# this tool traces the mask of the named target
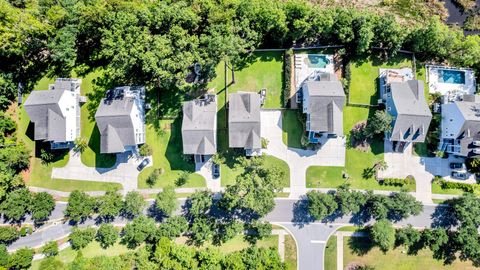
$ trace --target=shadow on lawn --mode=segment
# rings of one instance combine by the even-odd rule
[[[368,253],[374,246],[374,244],[370,241],[368,237],[349,237],[348,243],[349,247],[351,250],[355,255],[362,256]]]
[[[181,117],[177,117],[170,125],[170,130],[171,134],[167,145],[166,150],[165,156],[170,164],[172,170],[181,170],[191,172],[195,172],[195,167],[193,162],[189,162],[184,159],[183,156],[181,130]]]
[[[89,139],[88,146],[95,154],[95,167],[98,168],[109,168],[115,165],[116,161],[116,155],[114,154],[101,154],[100,151],[100,133],[97,124],[95,124],[90,137]]]

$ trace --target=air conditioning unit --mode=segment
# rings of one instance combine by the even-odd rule
[[[480,146],[480,141],[474,141],[471,143],[475,146]]]
[[[473,149],[473,153],[479,155],[480,153],[480,149]]]

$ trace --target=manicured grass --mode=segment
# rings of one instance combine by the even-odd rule
[[[94,89],[94,80],[102,75],[102,71],[97,71],[89,74],[82,79],[81,91],[83,96],[88,96],[87,101],[81,108],[81,136],[88,139],[88,147],[81,153],[81,159],[83,164],[90,167],[95,167],[108,168],[113,166],[116,161],[116,156],[113,154],[100,154],[100,133],[96,124],[94,117],[99,101],[103,96],[107,89]]]
[[[301,142],[301,138],[303,134],[304,130],[303,126],[299,119],[297,114],[300,113],[296,110],[287,109],[283,112],[282,117],[282,130],[283,128],[282,139],[283,143],[289,147],[298,148],[302,148]]]
[[[275,157],[266,155],[265,158],[265,168],[271,168],[281,170],[285,176],[281,179],[282,187],[290,187],[290,173],[289,168],[287,163],[282,160]],[[241,174],[244,171],[243,168],[234,168],[234,161],[229,162],[227,159],[227,163],[221,165],[221,185],[224,187],[228,185],[234,184],[237,176]]]
[[[32,186],[52,189],[62,191],[72,191],[76,189],[86,191],[90,191],[105,190],[109,188],[116,187],[121,188],[121,184],[78,180],[56,179],[51,179],[51,172],[53,167],[62,167],[66,165],[69,159],[68,151],[64,150],[51,150],[48,143],[35,142],[33,139],[33,124],[30,124],[30,120],[23,106],[20,107],[15,109],[18,117],[17,122],[18,127],[17,134],[18,139],[24,143],[31,152],[30,168],[28,172],[24,174],[24,177],[27,185]],[[40,158],[41,149],[53,153],[54,157],[52,161],[48,163],[44,163]],[[48,88],[48,83],[53,82],[47,78],[41,79],[42,85],[38,86],[38,85],[34,88],[39,90]],[[27,97],[27,96],[24,97],[24,101]]]
[[[285,237],[284,246],[285,244],[285,259],[286,269],[289,270],[296,270],[297,268],[297,250],[295,241],[293,237],[289,234],[288,233]]]
[[[441,199],[432,199],[432,202],[436,204],[444,204],[449,200]]]
[[[343,167],[330,167],[316,166],[312,166],[307,169],[306,175],[307,183],[307,188],[311,188],[327,186],[334,186],[338,185],[339,181],[343,182],[342,173],[345,168]]]
[[[324,264],[325,270],[337,270],[337,238],[334,234],[328,239],[327,244],[325,250],[325,259]]]
[[[386,62],[374,56],[371,56],[367,58],[355,59],[351,60],[351,73],[350,96],[350,103],[371,104],[377,104],[377,100],[379,99],[378,86],[378,82],[379,68],[395,68],[412,67],[410,56],[399,53],[397,56],[390,59]]]
[[[242,235],[238,235],[231,240],[219,246],[212,245],[211,243],[206,243],[200,247],[201,249],[209,247],[216,248],[222,253],[226,254],[241,250],[249,247],[251,245],[245,241]],[[271,248],[269,247],[278,248],[278,235],[272,235],[258,241],[255,246],[261,248]],[[185,237],[181,237],[174,240],[178,244],[186,244],[187,238]]]
[[[162,168],[164,172],[158,179],[156,184],[153,187],[157,188],[169,186],[175,186],[176,182],[183,170],[190,173],[186,184],[180,187],[205,187],[205,180],[201,175],[194,173],[195,166],[193,161],[184,161],[182,151],[181,126],[181,122],[179,118],[175,120],[160,120],[156,119],[147,123],[147,129],[146,140],[148,145],[152,146],[153,150],[153,166],[145,168],[140,174],[138,180],[138,188],[149,188],[146,182],[147,178],[155,168]]]
[[[432,257],[432,252],[428,249],[422,249],[415,255],[409,255],[405,252],[406,248],[400,247],[384,253],[376,247],[372,247],[372,245],[368,238],[360,237],[344,237],[344,268],[348,265],[368,265],[372,266],[377,270],[388,270],[392,269],[401,270],[414,270],[418,269],[427,270],[442,270],[465,269],[475,269],[469,261],[461,261],[458,259],[449,265],[444,265],[443,261],[437,260]]]
[[[112,246],[106,249],[101,248],[98,242],[94,241],[81,250],[83,257],[87,258],[91,258],[99,256],[116,256],[130,252],[133,250],[129,250],[126,246],[122,245],[118,242]],[[59,252],[59,254],[56,258],[60,261],[64,263],[69,263],[73,261],[77,255],[79,251],[74,250],[70,247]],[[33,262],[30,270],[38,270],[42,260],[38,260]]]
[[[228,93],[234,93],[240,91],[244,91],[259,92],[262,88],[266,88],[267,92],[266,101],[263,108],[279,108],[283,107],[283,98],[282,94],[284,85],[283,84],[283,51],[276,52],[256,52],[235,67],[235,84],[228,87]],[[231,72],[227,71],[227,76],[230,83],[231,79]]]
[[[440,194],[457,195],[461,195],[465,192],[463,190],[459,189],[441,189],[443,188],[439,185],[435,183],[432,183],[432,194]]]
[[[336,231],[354,232],[360,231],[365,229],[365,227],[359,226],[345,226],[340,228]]]
[[[424,82],[424,93],[427,103],[428,105],[429,103],[430,96],[429,93],[429,87],[426,81],[426,71],[425,66],[422,62],[421,64],[417,63],[416,72],[416,79],[421,80]],[[422,156],[424,157],[431,156],[427,148],[427,143],[423,142],[425,143],[416,143],[414,144],[413,153],[418,156]]]

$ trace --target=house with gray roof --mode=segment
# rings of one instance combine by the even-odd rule
[[[205,156],[210,156],[215,154],[217,150],[217,101],[215,95],[207,95],[203,98],[189,101],[183,103],[182,137],[183,147],[183,154],[194,155],[195,157],[195,161],[202,162],[205,160]]]
[[[393,149],[401,152],[408,143],[419,143],[424,142],[428,131],[432,115],[425,98],[424,87],[424,82],[419,80],[409,80],[405,81],[393,81],[386,85],[384,97],[387,113],[393,117],[392,126],[392,131],[386,134],[387,139],[393,142]]]
[[[332,137],[343,136],[343,109],[346,97],[341,83],[333,73],[319,73],[317,77],[313,80],[309,80],[304,83],[302,87],[302,97],[303,111],[306,115],[306,130],[308,133],[309,142],[313,143],[319,143],[322,137]]]
[[[95,119],[100,132],[100,153],[121,153],[129,151],[136,152],[138,145],[145,143],[145,109],[144,102],[145,88],[142,86],[125,86],[112,89],[106,92],[106,97],[102,99],[95,115]]]
[[[462,100],[456,101],[442,105],[441,136],[441,142],[440,149],[448,153],[464,157],[476,157],[480,155],[480,96],[476,95],[465,95]]]
[[[261,150],[261,123],[260,116],[261,98],[260,94],[251,92],[240,92],[229,94],[228,129],[229,127],[229,148],[241,148],[245,149],[247,155],[253,155],[259,153]]]
[[[34,125],[34,140],[50,142],[52,149],[68,148],[72,146],[75,139],[80,136],[80,92],[81,80],[70,78],[57,78],[54,84],[49,85],[49,90],[33,91],[28,97],[24,104],[24,108],[29,116],[30,120]]]

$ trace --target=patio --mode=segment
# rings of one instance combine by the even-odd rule
[[[434,66],[426,65],[427,70],[426,77],[428,85],[429,85],[430,93],[439,93],[446,97],[445,102],[457,100],[462,96],[466,94],[470,95],[474,94],[476,89],[476,85],[475,76],[473,70],[469,69],[461,68],[455,68],[443,66]],[[452,78],[452,80],[445,80],[444,73],[448,72],[453,73],[463,73],[461,80],[456,80],[456,78]]]
[[[315,54],[295,54],[295,80],[296,90],[299,90],[303,82],[316,73],[323,72],[334,73],[334,64],[333,55]]]

